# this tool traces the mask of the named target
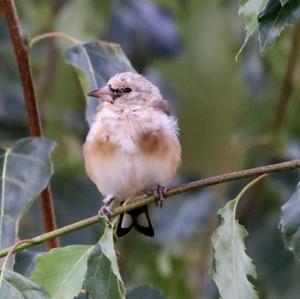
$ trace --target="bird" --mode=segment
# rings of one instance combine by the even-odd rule
[[[110,215],[113,211],[111,205],[114,199],[122,203],[128,199],[144,192],[152,192],[159,206],[161,206],[169,183],[174,177],[181,162],[181,146],[179,140],[179,131],[177,119],[171,114],[168,102],[164,100],[158,88],[142,75],[131,72],[124,72],[113,75],[108,81],[106,85],[88,93],[89,96],[98,98],[102,103],[97,110],[83,147],[83,151],[86,173],[104,197],[103,205],[99,211],[100,215]],[[140,233],[150,237],[154,236],[155,232],[149,216],[147,205],[121,215],[116,230],[117,237],[124,237],[133,227]]]

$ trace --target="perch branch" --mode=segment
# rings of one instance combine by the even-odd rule
[[[28,49],[25,44],[22,35],[18,17],[14,1],[12,0],[2,0],[1,4],[2,4],[7,24],[17,60],[20,75],[22,83],[25,101],[29,122],[30,132],[32,136],[42,136],[43,134],[39,112],[35,95],[28,54]],[[56,224],[50,188],[49,185],[41,194],[41,198],[43,214],[44,228],[47,233],[56,229]],[[60,246],[57,238],[53,239],[51,240],[47,240],[48,249]]]
[[[195,181],[177,186],[168,190],[165,197],[170,197],[182,193],[195,190],[198,190],[202,188],[227,182],[239,179],[254,177],[265,174],[275,173],[300,168],[300,159],[260,167],[244,170],[229,173],[200,180]],[[47,233],[43,234],[32,239],[27,243],[23,243],[15,248],[14,253],[47,241],[57,237],[83,228],[94,224],[99,221],[99,216],[96,215],[91,217]],[[143,194],[134,198],[126,205],[114,209],[113,217],[145,205],[151,204],[155,201],[154,197],[146,194]],[[11,247],[0,251],[0,257],[5,257],[12,249]]]

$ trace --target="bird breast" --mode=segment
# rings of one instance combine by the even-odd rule
[[[113,195],[120,199],[126,198],[155,185],[161,184],[164,185],[168,184],[175,174],[180,161],[180,157],[181,151],[177,136],[177,124],[174,118],[159,112],[155,112],[147,113],[143,112],[130,115],[122,114],[110,111],[103,111],[103,108],[97,115],[84,146],[84,156],[87,173],[103,195]]]

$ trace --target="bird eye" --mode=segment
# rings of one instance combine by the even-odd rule
[[[129,93],[133,90],[131,88],[127,87],[123,90],[125,93]]]

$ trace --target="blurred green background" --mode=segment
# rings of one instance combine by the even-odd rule
[[[47,31],[61,31],[85,42],[101,39],[120,43],[136,70],[146,76],[159,87],[178,117],[180,129],[180,138],[183,150],[182,165],[173,184],[227,172],[300,157],[299,94],[300,67],[298,62],[295,74],[295,88],[290,100],[284,120],[279,129],[271,131],[271,125],[274,120],[290,48],[292,29],[287,29],[263,58],[259,54],[256,36],[251,38],[237,61],[235,57],[244,39],[244,20],[238,16],[238,2],[223,0],[200,1],[192,0],[125,0],[121,1],[75,0],[29,0],[16,2],[24,35],[30,38]],[[154,240],[143,237],[134,232],[117,243],[121,258],[121,272],[127,287],[142,283],[150,283],[159,288],[170,298],[219,298],[209,272],[212,267],[210,237],[217,224],[217,209],[238,193],[246,181],[238,181],[196,192],[187,193],[165,203],[164,208],[151,210],[157,232]],[[76,72],[64,61],[64,51],[73,46],[61,38],[44,40],[35,45],[30,52],[34,82],[46,136],[58,143],[53,158],[55,173],[52,179],[55,209],[59,227],[95,214],[99,209],[101,197],[93,184],[88,179],[83,168],[82,147],[88,128],[85,118],[85,101]],[[239,218],[249,231],[249,236],[246,241],[247,251],[257,267],[258,279],[255,283],[261,298],[298,299],[300,295],[299,270],[291,254],[286,251],[277,228],[281,206],[288,198],[296,186],[299,175],[298,170],[278,175],[273,175],[246,195],[240,206]],[[4,18],[0,16],[0,145],[4,147],[29,134],[21,85],[14,55]],[[25,238],[34,236],[42,232],[40,208],[38,201],[22,221],[21,236]],[[93,244],[99,239],[99,230],[94,226],[60,238],[62,245],[85,243]]]

